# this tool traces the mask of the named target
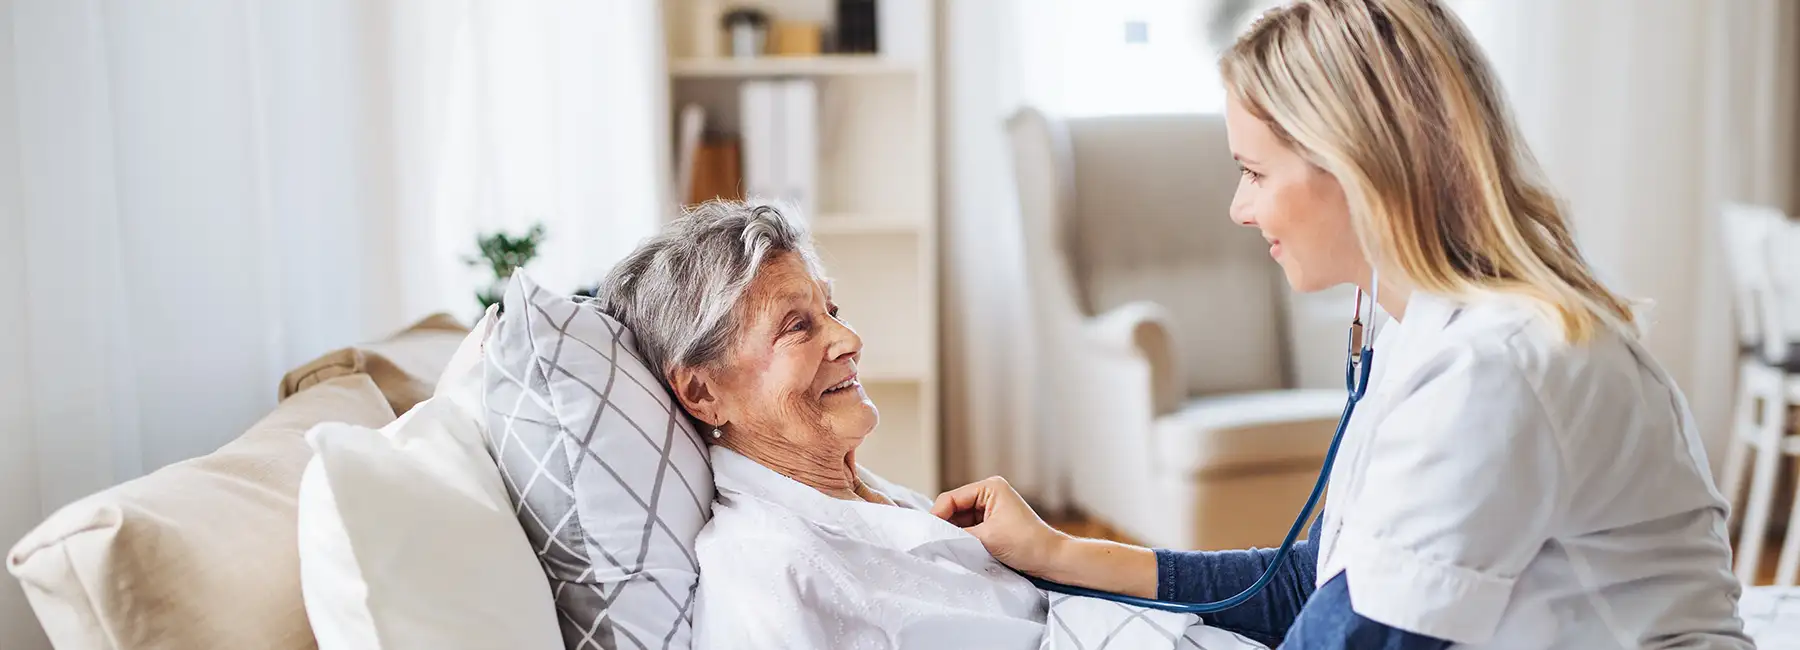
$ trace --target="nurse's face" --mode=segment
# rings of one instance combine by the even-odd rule
[[[1226,111],[1229,144],[1240,167],[1240,179],[1230,210],[1231,218],[1240,225],[1258,228],[1270,245],[1270,255],[1280,264],[1290,285],[1298,292],[1316,291],[1351,282],[1368,274],[1350,220],[1350,214],[1344,192],[1335,177],[1310,163],[1297,151],[1286,144],[1262,121],[1233,99],[1227,102]]]

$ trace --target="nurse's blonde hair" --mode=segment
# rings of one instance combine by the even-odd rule
[[[1586,342],[1604,327],[1632,336],[1636,329],[1630,304],[1598,282],[1578,251],[1560,203],[1544,183],[1539,166],[1520,138],[1488,63],[1461,22],[1436,0],[1297,0],[1262,15],[1223,57],[1220,66],[1228,93],[1314,165],[1333,175],[1343,187],[1360,244],[1377,270],[1401,274],[1416,290],[1462,298],[1493,293],[1525,297],[1558,323],[1566,341]]]

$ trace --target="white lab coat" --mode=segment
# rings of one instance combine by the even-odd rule
[[[1319,585],[1346,571],[1356,612],[1377,622],[1479,648],[1750,648],[1735,609],[1741,589],[1730,570],[1725,528],[1727,504],[1715,488],[1689,411],[1679,391],[1638,343],[1610,331],[1589,345],[1566,346],[1552,326],[1521,301],[1496,296],[1466,305],[1419,292],[1410,298],[1402,322],[1389,322],[1377,339],[1373,386],[1355,412],[1333,471],[1320,542]]]

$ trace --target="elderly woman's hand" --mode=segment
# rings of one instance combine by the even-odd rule
[[[1003,478],[996,476],[943,493],[935,501],[931,513],[963,528],[981,541],[990,553],[1001,562],[1017,570],[1034,575],[1042,575],[1055,564],[1060,546],[1073,539],[1047,525]]]
[[[1048,526],[1003,478],[993,477],[939,495],[932,509],[933,514],[960,526],[977,538],[996,559],[1016,570],[1055,582],[1148,598],[1156,598],[1158,590],[1157,559],[1150,549],[1108,541],[1072,537]]]

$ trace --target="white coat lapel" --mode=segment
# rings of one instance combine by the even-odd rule
[[[1398,322],[1390,321],[1377,334],[1370,388],[1357,406],[1330,478],[1331,492],[1327,501],[1321,533],[1317,571],[1317,584],[1322,585],[1335,576],[1339,568],[1331,562],[1339,532],[1348,513],[1353,511],[1363,472],[1369,459],[1365,453],[1378,426],[1395,404],[1400,390],[1422,361],[1429,356],[1439,335],[1461,308],[1459,304],[1430,294],[1416,292],[1409,298],[1404,319]]]

